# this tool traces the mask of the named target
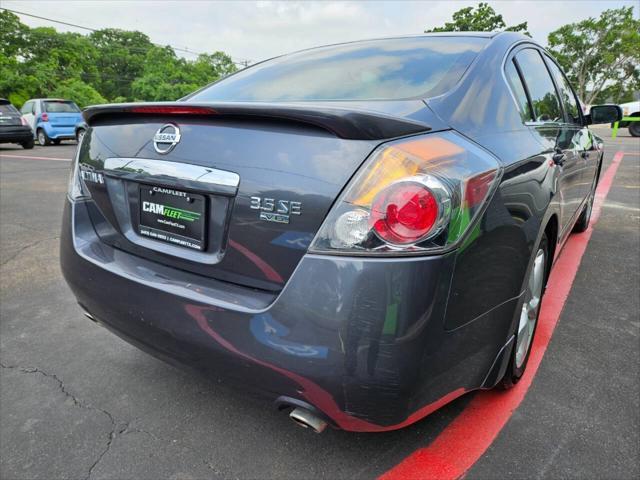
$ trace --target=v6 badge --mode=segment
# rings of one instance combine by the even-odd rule
[[[259,217],[261,220],[279,223],[290,223],[290,215],[301,215],[301,202],[285,200],[279,200],[271,198],[265,198],[254,196],[251,199],[250,208],[260,211]]]

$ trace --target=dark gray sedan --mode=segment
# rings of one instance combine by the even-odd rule
[[[565,75],[547,52],[529,38],[515,33],[441,34],[355,42],[307,50],[262,62],[206,87],[179,102],[101,105],[84,111],[87,128],[74,163],[64,217],[61,252],[63,274],[88,317],[141,348],[163,359],[188,365],[263,395],[301,424],[322,432],[326,425],[353,431],[385,431],[407,426],[468,391],[516,384],[525,370],[548,274],[570,232],[586,230],[604,153],[586,125],[613,122],[621,116],[618,106],[594,106],[586,116]]]

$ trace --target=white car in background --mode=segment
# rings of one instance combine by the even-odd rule
[[[640,101],[635,101],[633,102],[624,103],[619,105],[623,111],[623,117],[640,117]],[[621,121],[618,126],[622,128],[628,127],[629,132],[632,136],[636,137],[640,137],[640,121],[636,122],[625,122]]]

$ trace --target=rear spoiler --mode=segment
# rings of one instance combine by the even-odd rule
[[[179,116],[186,117],[196,115],[217,118],[235,118],[276,119],[302,123],[315,126],[328,131],[341,138],[347,139],[378,140],[393,138],[430,131],[431,127],[418,121],[367,110],[330,107],[319,104],[251,103],[210,103],[160,102],[158,103],[131,103],[90,106],[84,110],[83,117],[90,126],[100,118],[130,116]]]

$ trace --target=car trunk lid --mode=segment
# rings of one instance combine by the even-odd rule
[[[364,109],[362,105],[348,108],[331,105],[267,105],[233,104],[197,105],[178,103],[115,105],[88,108],[84,116],[90,128],[83,142],[79,157],[83,180],[97,207],[92,216],[96,230],[103,240],[121,249],[181,269],[255,288],[279,291],[294,270],[339,193],[372,150],[384,139],[429,131],[434,125],[442,127],[421,101],[410,101],[374,111]],[[151,237],[143,231],[157,214],[156,203],[168,208],[174,217],[161,219],[160,236],[165,235],[172,222],[186,225],[178,239]],[[206,224],[184,220],[194,216],[206,218]],[[407,117],[389,114],[390,110],[407,112]],[[187,238],[188,245],[179,244],[181,238]]]

